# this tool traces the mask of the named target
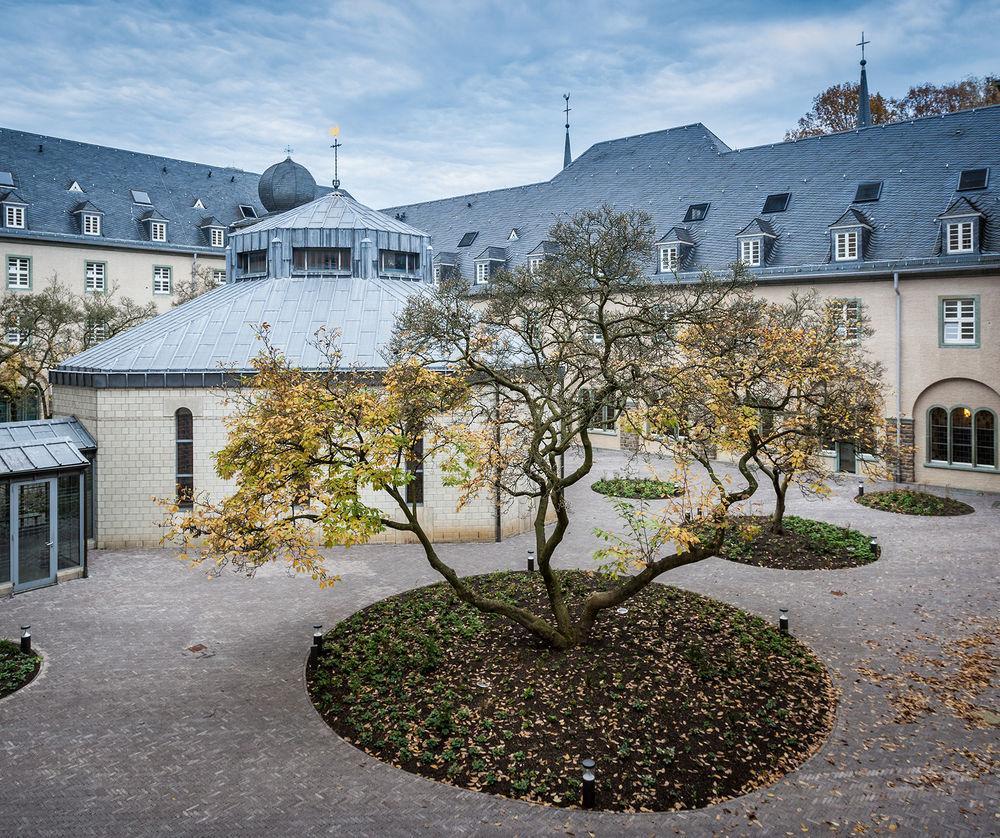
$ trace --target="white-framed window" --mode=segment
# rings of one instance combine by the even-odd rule
[[[528,257],[527,265],[529,273],[533,274],[537,274],[541,269],[544,258],[544,256],[539,255]]]
[[[678,249],[676,245],[671,245],[667,246],[661,246],[659,251],[660,273],[671,273],[676,271],[678,263]]]
[[[955,298],[942,300],[942,343],[948,345],[976,345],[978,338],[976,327],[976,298]]]
[[[172,268],[168,266],[154,266],[153,271],[153,293],[159,295],[169,295],[172,291]]]
[[[87,261],[85,264],[85,291],[93,293],[100,293],[106,291],[106,263]]]
[[[960,221],[947,223],[947,251],[949,254],[956,253],[965,253],[974,251],[973,232],[973,221]]]
[[[859,257],[859,241],[860,235],[858,230],[850,230],[846,231],[839,231],[835,233],[835,261],[846,261],[857,260]]]
[[[602,403],[597,408],[588,426],[588,431],[596,431],[600,433],[615,433],[617,430],[617,418],[619,411],[615,409],[614,405]],[[590,402],[592,399],[592,392],[588,390],[585,390],[580,393],[585,402]]]
[[[27,344],[29,341],[29,336],[20,329],[20,323],[19,320],[6,328],[4,335],[4,343],[14,346],[22,345],[22,343]]]
[[[857,340],[859,336],[859,331],[861,312],[861,300],[854,298],[830,299],[827,303],[835,324],[837,335],[846,340]]]
[[[11,205],[5,205],[4,209],[5,227],[21,229],[25,228],[25,209],[23,206]]]
[[[740,239],[740,260],[746,267],[756,267],[761,265],[761,240],[757,238]]]
[[[488,282],[490,277],[490,267],[489,262],[477,262],[475,267],[476,269],[476,284],[484,284]]]
[[[153,241],[165,242],[167,239],[167,226],[165,222],[161,221],[150,221],[150,239]]]
[[[440,265],[433,265],[433,278],[435,282],[440,282],[442,273]]]
[[[213,282],[217,285],[222,285],[226,284],[226,271],[223,269],[213,269],[212,274],[212,278]]]
[[[106,324],[95,323],[91,325],[90,334],[90,341],[93,345],[107,339],[107,332],[108,332]]]
[[[97,214],[85,213],[83,216],[83,234],[97,236],[101,235],[101,216]]]
[[[7,261],[7,289],[31,290],[31,261],[30,257],[8,256]]]
[[[212,247],[224,247],[224,230],[220,228],[214,228],[210,228],[210,243]]]

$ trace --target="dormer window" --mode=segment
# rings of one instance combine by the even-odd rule
[[[659,249],[659,264],[661,273],[672,273],[676,271],[679,263],[678,256],[678,244],[669,244],[667,245],[661,245]]]
[[[73,181],[67,190],[71,192],[83,193],[83,190],[77,181]]]
[[[101,215],[94,213],[82,213],[82,231],[84,235],[101,236]]]
[[[974,225],[972,220],[963,221],[949,222],[946,227],[947,233],[947,253],[952,254],[974,252]]]
[[[852,207],[845,212],[829,227],[832,236],[831,249],[832,261],[839,262],[863,261],[868,237],[873,227],[866,215],[856,208]]]
[[[490,267],[489,262],[484,261],[482,262],[477,262],[475,267],[476,271],[476,284],[485,284],[489,281],[490,275]]]
[[[212,227],[214,228],[210,228],[210,243],[212,247],[223,248],[225,237],[223,228]]]
[[[544,256],[538,255],[530,256],[527,261],[527,265],[529,273],[536,274],[540,272],[544,260]]]
[[[835,232],[835,261],[856,261],[859,257],[859,245],[860,233],[856,230],[847,230]]]
[[[20,229],[24,229],[26,225],[25,218],[25,206],[17,204],[4,204],[4,225],[9,228]]]
[[[150,240],[157,242],[165,242],[167,239],[167,224],[163,221],[154,220],[149,222],[150,232]]]
[[[761,263],[761,252],[762,250],[760,238],[745,238],[740,240],[740,260],[746,267],[759,267]]]
[[[520,235],[518,228],[513,228],[510,232],[508,237],[508,241],[515,241],[519,239]]]
[[[506,248],[490,246],[484,249],[474,261],[475,271],[475,284],[482,284],[488,282],[493,276],[495,272],[503,268],[507,259]]]
[[[205,205],[200,198],[197,198],[194,203],[192,208],[199,209],[205,209]]]
[[[955,255],[977,253],[980,247],[980,236],[984,215],[974,203],[963,195],[952,202],[948,209],[936,219],[942,223],[941,237],[942,241],[942,251],[947,255]]]

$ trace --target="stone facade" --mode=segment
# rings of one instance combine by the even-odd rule
[[[233,487],[216,474],[212,454],[226,443],[226,431],[222,420],[227,411],[224,392],[205,389],[101,389],[53,385],[53,396],[57,413],[75,415],[97,440],[95,541],[99,548],[159,545],[166,516],[156,499],[172,500],[175,492],[175,410],[189,408],[194,420],[194,490],[218,500]],[[424,473],[424,503],[418,513],[434,542],[495,541],[497,528],[497,510],[493,497],[478,497],[458,510],[459,490],[445,486],[433,461],[428,461]],[[525,499],[500,509],[500,529],[502,538],[525,531],[531,526],[535,507]],[[413,535],[387,530],[372,540],[378,544],[414,541]],[[364,500],[393,514],[392,500],[370,493]]]

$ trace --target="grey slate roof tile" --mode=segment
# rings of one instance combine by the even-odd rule
[[[131,190],[147,191],[154,207],[171,220],[166,244],[156,243],[156,249],[183,248],[205,250],[205,237],[198,225],[208,211],[227,226],[241,218],[238,204],[252,205],[261,217],[265,214],[257,193],[259,174],[228,167],[208,165],[8,129],[0,127],[0,169],[13,173],[17,193],[27,202],[27,231],[7,231],[0,225],[0,235],[61,240],[86,240],[92,243],[94,236],[84,237],[71,210],[81,199],[81,193],[68,190],[75,180],[83,190],[83,196],[105,211],[101,239],[150,246],[138,218],[149,208],[132,203]],[[204,202],[205,209],[193,207],[198,197]]]
[[[1000,172],[1000,105],[825,136],[732,151],[701,123],[596,144],[549,181],[390,208],[388,214],[405,213],[408,222],[430,233],[435,249],[452,250],[465,232],[478,229],[477,246],[507,246],[510,265],[523,264],[530,250],[559,218],[607,203],[618,209],[644,209],[652,215],[659,237],[681,223],[688,204],[711,202],[711,211],[693,234],[698,243],[683,265],[686,271],[723,269],[734,260],[736,234],[759,213],[766,195],[787,191],[793,196],[782,218],[782,243],[765,273],[807,269],[844,271],[857,269],[859,265],[829,264],[829,224],[852,204],[859,182],[883,180],[880,201],[868,205],[875,230],[865,261],[937,259],[938,216],[954,199],[961,169],[987,167]],[[1000,213],[993,211],[1000,200],[1000,178],[991,177],[988,188],[975,192],[975,200],[990,218],[984,242],[1000,243]],[[521,232],[518,241],[506,240],[514,226]]]

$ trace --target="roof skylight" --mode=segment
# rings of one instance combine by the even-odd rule
[[[966,191],[984,189],[988,185],[989,168],[981,168],[962,170],[957,191]]]
[[[782,212],[786,212],[790,197],[790,193],[779,193],[772,194],[767,197],[763,206],[762,213],[766,214]]]
[[[867,202],[874,202],[879,200],[882,187],[882,181],[876,182],[865,182],[858,185],[854,199],[854,203]]]
[[[13,177],[11,172],[5,171],[0,171],[0,187],[14,187],[14,182]]]
[[[258,218],[257,213],[254,207],[249,205],[239,205],[239,210],[241,214],[244,219],[253,218]]]
[[[693,204],[689,206],[683,220],[686,222],[699,221],[704,219],[707,215],[710,205],[709,203],[701,203],[697,204]]]
[[[152,205],[152,202],[148,194],[144,191],[132,189],[131,192],[131,196],[134,203],[144,205]]]
[[[458,247],[469,247],[474,243],[478,235],[478,230],[473,232],[468,232],[464,234],[458,244]]]

